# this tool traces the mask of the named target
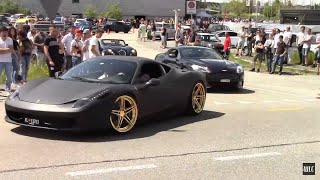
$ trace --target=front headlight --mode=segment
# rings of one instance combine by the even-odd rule
[[[19,95],[19,90],[18,89],[12,93],[9,97],[9,100],[12,100]]]
[[[132,54],[136,54],[137,53],[136,50],[132,49],[131,52]]]
[[[114,55],[114,53],[112,49],[109,49],[107,50],[108,52],[109,53],[113,55]]]
[[[238,67],[237,65],[237,73],[239,73],[239,74],[244,72],[243,67],[239,65]]]
[[[105,51],[102,51],[101,55],[104,56],[105,56]]]
[[[108,92],[110,90],[103,90],[105,91],[98,92],[90,96],[86,97],[83,98],[78,100],[73,104],[72,108],[79,108],[91,103],[92,102],[93,102],[100,98],[105,96]]]
[[[214,46],[212,44],[208,44],[208,47],[211,48]]]
[[[208,67],[201,66],[197,65],[193,65],[191,66],[194,71],[196,71],[210,73],[210,71]]]

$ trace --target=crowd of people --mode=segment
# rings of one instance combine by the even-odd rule
[[[88,29],[82,31],[73,26],[70,25],[68,33],[61,31],[53,25],[49,29],[49,35],[31,28],[27,24],[18,29],[12,27],[8,28],[4,26],[0,28],[0,74],[5,68],[6,76],[6,82],[5,91],[10,93],[12,88],[18,87],[26,83],[28,79],[28,74],[31,62],[34,56],[35,57],[37,65],[46,64],[48,68],[49,76],[54,78],[56,72],[65,71],[82,62],[90,58],[101,56],[101,47],[98,39],[102,37],[104,31],[99,29],[92,31]]]

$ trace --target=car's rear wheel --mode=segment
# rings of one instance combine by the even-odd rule
[[[199,82],[194,85],[191,95],[191,100],[190,98],[191,103],[189,103],[188,112],[192,115],[197,115],[201,113],[203,111],[206,99],[206,89],[205,85],[201,82]]]
[[[115,31],[115,33],[119,33],[119,31]]]
[[[122,95],[117,98],[114,103],[114,107],[112,111],[111,112],[110,118],[110,122],[114,130],[115,131],[119,133],[124,133],[128,132],[135,126],[138,116],[138,108],[135,99],[130,96],[126,95]]]
[[[128,31],[124,31],[124,33],[128,33]]]

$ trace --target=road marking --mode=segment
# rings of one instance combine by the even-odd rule
[[[297,100],[286,99],[283,101],[293,102],[297,102]]]
[[[83,176],[87,175],[100,174],[114,172],[125,171],[134,170],[149,169],[156,168],[157,166],[153,164],[148,164],[146,165],[129,166],[123,167],[119,167],[103,169],[88,170],[82,171],[71,172],[67,172],[66,175],[71,176]]]
[[[215,101],[214,103],[217,105],[225,105],[230,104],[232,103],[227,103],[219,102]]]
[[[267,110],[270,111],[295,111],[302,110],[305,108],[301,108],[298,107],[294,108],[274,108]]]
[[[263,103],[274,103],[279,102],[281,101],[263,101]]]
[[[275,152],[269,152],[271,153],[266,153],[252,154],[246,155],[232,156],[220,157],[214,158],[215,160],[224,161],[228,161],[242,159],[247,159],[252,158],[263,157],[272,156],[281,155],[281,153]]]
[[[239,103],[244,104],[252,104],[256,102],[243,101],[238,101]]]
[[[245,87],[251,89],[264,91],[269,92],[275,93],[278,94],[282,94],[294,96],[299,97],[300,97],[300,98],[304,96],[298,96],[300,95],[285,92],[281,92],[280,90],[280,92],[278,91],[266,89],[261,88],[249,87]]]
[[[317,99],[304,99],[307,101],[320,101]]]

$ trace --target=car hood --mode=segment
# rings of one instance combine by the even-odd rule
[[[105,90],[114,85],[103,84],[83,82],[77,81],[63,80],[44,78],[46,79],[40,79],[28,82],[26,85],[22,86],[19,90],[19,99],[22,101],[40,104],[59,105],[71,102],[91,95],[98,92]]]
[[[122,45],[116,46],[110,45],[106,45],[101,47],[105,50],[110,49],[111,49],[115,51],[120,51],[121,49],[124,50],[130,50],[134,49],[128,46],[120,46]]]
[[[235,63],[231,61],[226,60],[208,59],[198,59],[196,60],[192,60],[193,63],[200,66],[204,66],[208,67],[208,68],[212,73],[216,73],[224,71],[227,71],[231,73],[236,72],[236,71],[238,64]]]

